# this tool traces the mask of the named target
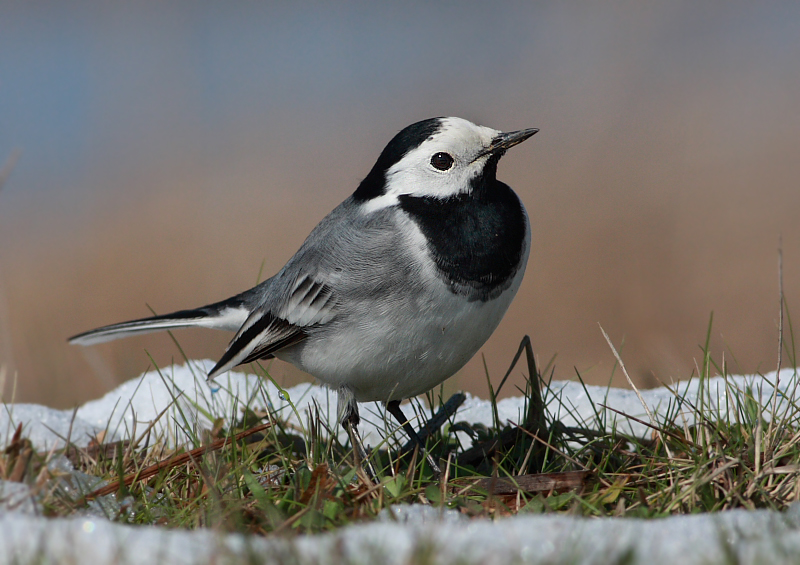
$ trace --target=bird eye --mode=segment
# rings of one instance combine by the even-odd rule
[[[452,156],[447,153],[442,152],[438,152],[432,156],[431,161],[431,165],[437,169],[441,171],[445,171],[452,167],[454,160]]]

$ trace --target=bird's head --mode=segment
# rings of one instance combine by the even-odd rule
[[[464,193],[469,193],[476,184],[474,180],[488,176],[494,181],[497,163],[506,150],[534,135],[539,129],[528,129],[505,133],[455,117],[439,117],[421,121],[404,128],[388,143],[370,172],[354,193],[354,197],[372,211],[396,204],[400,195],[408,195],[446,199]]]

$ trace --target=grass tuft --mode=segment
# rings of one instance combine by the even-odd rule
[[[369,454],[378,477],[375,483],[353,465],[352,446],[341,441],[316,404],[302,415],[282,388],[280,395],[290,403],[292,418],[273,409],[265,390],[258,390],[220,419],[183,397],[166,372],[159,373],[173,395],[175,410],[164,425],[126,430],[127,440],[106,442],[104,437],[116,437],[109,428],[83,449],[68,443],[66,450],[38,453],[18,426],[0,457],[0,478],[29,484],[46,516],[96,514],[124,523],[161,525],[172,528],[208,528],[261,535],[323,532],[356,522],[373,520],[392,505],[418,503],[454,510],[471,517],[492,517],[523,513],[568,513],[573,515],[650,517],[741,508],[784,509],[800,497],[800,410],[793,394],[797,372],[777,386],[765,377],[747,381],[729,376],[725,361],[714,361],[706,339],[694,378],[699,382],[698,395],[689,394],[689,384],[667,387],[672,399],[656,409],[645,404],[646,420],[608,406],[608,389],[592,400],[593,412],[581,418],[574,404],[553,381],[553,361],[540,373],[527,336],[496,391],[488,380],[494,423],[489,426],[459,420],[457,409],[466,398],[460,394],[447,399],[433,393],[411,404],[430,452],[442,462],[443,477],[435,478],[421,454],[386,420],[386,439]],[[527,365],[521,422],[501,422],[496,397],[520,359]],[[597,388],[584,385],[580,374],[576,375],[586,395]],[[269,373],[258,367],[266,383]],[[777,391],[764,399],[763,390]],[[625,371],[620,355],[616,366]]]

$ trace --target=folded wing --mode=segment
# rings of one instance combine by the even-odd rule
[[[335,316],[336,302],[330,287],[308,275],[303,274],[296,280],[287,299],[275,314],[270,310],[256,309],[247,319],[232,340],[223,356],[209,374],[209,380],[236,366],[260,359],[270,358],[279,350],[298,343],[307,337],[307,330],[312,327],[327,323]]]

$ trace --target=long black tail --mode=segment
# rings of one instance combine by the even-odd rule
[[[178,311],[173,313],[109,325],[78,334],[69,338],[71,344],[90,345],[130,336],[159,331],[188,327],[202,327],[232,331],[237,331],[243,324],[250,313],[249,301],[251,290],[232,298],[196,309]]]

